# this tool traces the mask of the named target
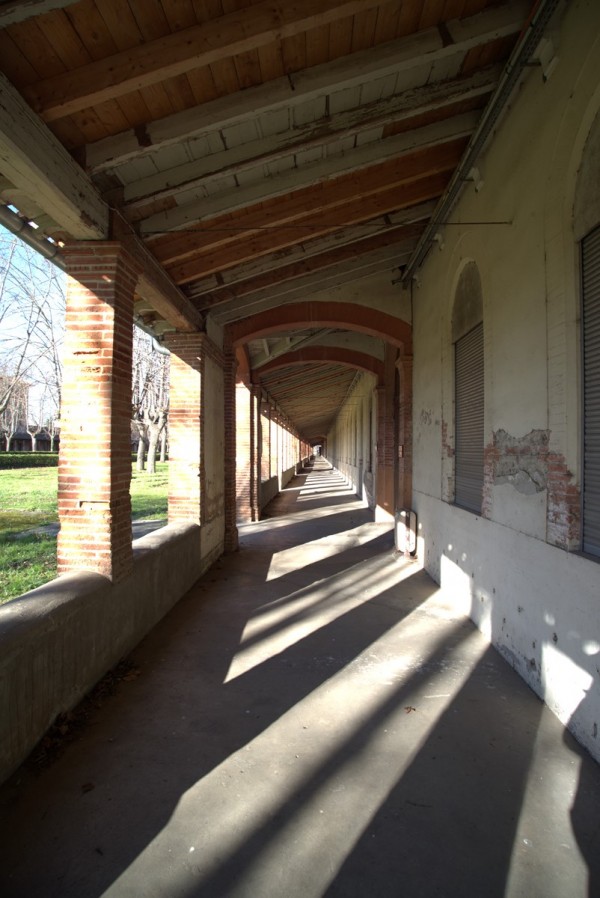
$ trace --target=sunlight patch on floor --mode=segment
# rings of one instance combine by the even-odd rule
[[[415,565],[410,561],[396,561],[387,555],[362,562],[346,570],[290,594],[259,610],[245,626],[240,642],[240,647],[233,658],[224,683],[233,680],[304,639],[321,628],[326,626],[358,606],[396,587],[415,573]]]
[[[333,557],[348,550],[368,543],[390,530],[388,525],[377,525],[373,523],[366,523],[353,528],[347,529],[338,534],[330,534],[305,543],[300,546],[293,546],[282,550],[273,554],[267,575],[266,580],[271,581],[325,559]]]
[[[243,878],[244,894],[264,894],[265,877],[280,869],[282,895],[286,883],[301,880],[307,869],[320,872],[319,894],[324,894],[398,783],[409,770],[487,647],[475,630],[464,637],[472,645],[470,664],[453,663],[451,652],[446,665],[432,664],[428,677],[413,681],[414,673],[433,660],[446,636],[421,629],[428,623],[420,624],[420,654],[396,670],[392,689],[389,682],[389,640],[410,652],[415,621],[405,618],[351,661],[352,675],[340,670],[183,794],[168,823],[114,884],[119,895],[138,882],[149,855],[159,878],[153,886],[164,894],[190,896],[190,889],[207,889],[206,894],[234,894]],[[398,752],[399,733],[408,738],[409,749]],[[210,812],[216,805],[222,810],[216,819]],[[195,845],[202,846],[202,855],[195,854]],[[427,695],[435,695],[437,701],[427,701]]]

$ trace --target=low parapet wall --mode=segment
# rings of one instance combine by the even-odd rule
[[[66,574],[0,607],[0,782],[7,778],[27,756],[59,714],[73,708],[100,678],[133,648],[191,587],[222,552],[222,541],[203,541],[200,526],[170,525],[134,541],[134,565],[131,575],[115,585],[99,574],[84,572]]]

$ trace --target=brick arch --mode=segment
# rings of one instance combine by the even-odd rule
[[[258,370],[253,373],[253,380],[257,383],[262,375],[291,365],[300,365],[315,362],[327,362],[337,364],[343,364],[375,375],[379,384],[383,383],[384,375],[384,363],[371,355],[342,347],[314,346],[286,353],[261,366]]]
[[[237,377],[238,381],[242,381],[247,384],[249,384],[251,380],[250,371],[250,361],[248,351],[246,346],[238,345],[235,350],[235,354],[237,365]]]
[[[228,325],[227,329],[234,346],[238,346],[249,341],[293,328],[330,327],[341,328],[373,336],[410,353],[412,338],[412,329],[409,323],[379,310],[356,304],[343,302],[326,302],[307,301],[296,303],[291,303],[253,315]]]

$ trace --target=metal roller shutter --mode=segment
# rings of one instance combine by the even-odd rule
[[[584,419],[583,511],[583,550],[600,557],[600,226],[582,240],[583,343]]]
[[[481,513],[483,481],[484,421],[484,379],[483,324],[481,323],[455,343],[455,504],[477,513]]]

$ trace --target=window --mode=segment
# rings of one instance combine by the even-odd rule
[[[481,323],[455,343],[455,504],[477,513],[481,513],[483,482],[484,409],[483,324]]]
[[[583,366],[583,483],[582,512],[583,550],[600,557],[600,226],[583,238],[581,268],[582,272]]]

